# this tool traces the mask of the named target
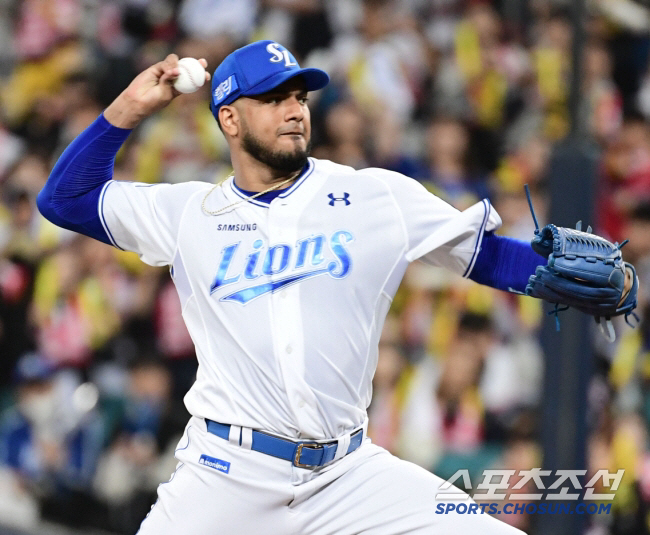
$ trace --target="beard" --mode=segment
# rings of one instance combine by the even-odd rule
[[[286,151],[274,150],[266,145],[258,138],[251,133],[247,128],[242,137],[242,148],[255,159],[277,172],[287,174],[301,170],[307,163],[312,146],[311,138],[309,139],[304,150],[298,147],[292,151]]]

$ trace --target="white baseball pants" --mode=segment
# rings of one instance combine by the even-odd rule
[[[520,531],[486,514],[435,514],[436,504],[435,495],[443,480],[418,466],[399,459],[368,440],[354,452],[327,466],[314,470],[294,467],[290,462],[242,447],[207,432],[204,420],[192,417],[175,453],[179,464],[170,481],[159,486],[157,502],[142,524],[138,535],[250,535],[262,533],[266,535],[386,535],[409,534],[458,535],[523,535]]]

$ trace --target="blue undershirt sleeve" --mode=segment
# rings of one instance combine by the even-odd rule
[[[56,225],[91,237],[108,244],[112,243],[99,217],[98,206],[104,185],[112,179],[115,156],[131,131],[113,126],[101,114],[94,122],[72,141],[57,161],[44,187],[37,197],[37,205],[42,215]]]
[[[524,293],[530,275],[534,274],[537,266],[547,264],[547,260],[533,251],[530,243],[503,236],[498,236],[491,232],[487,232],[483,237],[479,254],[469,278],[476,282],[502,290]]]

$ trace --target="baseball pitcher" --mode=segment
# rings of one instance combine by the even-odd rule
[[[210,107],[230,147],[234,175],[217,185],[200,182],[152,185],[111,180],[115,154],[137,124],[179,96],[172,85],[179,72],[175,54],[146,70],[62,153],[37,201],[40,210],[50,221],[124,250],[136,252],[147,265],[169,265],[199,362],[196,381],[184,399],[192,417],[176,450],[178,465],[170,481],[159,486],[158,500],[140,528],[141,535],[285,534],[513,534],[521,532],[485,514],[435,514],[440,478],[381,449],[366,437],[368,407],[384,318],[409,262],[419,259],[497,288],[533,295],[560,305],[579,305],[582,310],[606,321],[613,315],[631,313],[636,305],[637,280],[632,266],[623,262],[619,246],[591,234],[548,226],[536,233],[535,246],[493,234],[502,221],[486,199],[461,213],[432,194],[413,179],[382,169],[359,170],[310,157],[311,129],[308,93],[322,88],[330,81],[325,71],[300,67],[288,49],[272,41],[259,41],[234,51],[213,72]],[[470,511],[477,505],[466,496]]]

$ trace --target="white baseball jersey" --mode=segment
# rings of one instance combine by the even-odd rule
[[[196,381],[184,400],[191,415],[260,430],[292,438],[331,439],[364,424],[377,360],[378,342],[385,316],[409,262],[418,258],[466,276],[471,271],[483,233],[497,228],[502,221],[486,199],[461,213],[435,196],[413,179],[381,169],[357,170],[312,157],[299,180],[268,204],[246,198],[231,177],[213,191],[213,185],[199,182],[151,185],[112,181],[105,186],[99,204],[100,217],[114,245],[139,254],[150,265],[169,265],[182,304],[183,316],[196,347],[199,364]],[[229,207],[217,215],[210,215],[202,209],[203,200],[209,212]]]

